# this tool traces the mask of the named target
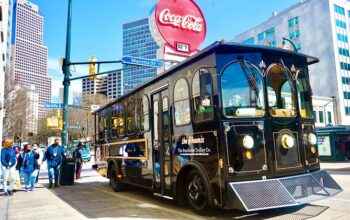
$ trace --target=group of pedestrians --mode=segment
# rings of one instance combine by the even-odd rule
[[[43,153],[36,143],[32,146],[28,144],[24,146],[22,151],[19,147],[13,146],[13,140],[8,140],[4,141],[2,150],[1,151],[1,166],[3,178],[2,183],[3,191],[5,196],[9,196],[13,195],[13,190],[15,181],[16,173],[18,173],[19,178],[24,177],[25,192],[32,191],[35,189],[35,184],[38,180],[40,169],[42,162],[47,161],[47,165],[49,181],[49,188],[55,187],[59,187],[59,176],[62,158],[67,156],[65,149],[59,145],[59,139],[55,139],[53,144],[46,149],[45,153]],[[76,160],[76,179],[79,179],[82,168],[82,145],[80,142],[73,155]],[[10,183],[8,188],[7,186],[8,178]]]
[[[18,147],[13,145],[13,140],[6,140],[3,145],[3,149],[1,151],[1,166],[3,178],[2,183],[4,194],[5,196],[9,196],[13,195],[13,190],[17,171],[19,175],[17,174],[19,186],[21,177],[24,179],[25,191],[33,191],[35,187],[35,183],[37,182],[41,163],[42,163],[43,153],[36,143],[32,146],[26,143],[23,147],[23,151]],[[7,186],[7,182],[8,178],[10,183],[8,188]]]

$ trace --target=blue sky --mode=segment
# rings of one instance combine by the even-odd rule
[[[126,22],[149,16],[150,8],[156,4],[157,0],[73,0],[72,46],[72,61],[86,61],[94,54],[98,60],[117,60],[121,58],[122,52],[122,24]],[[202,10],[206,19],[208,31],[206,39],[202,47],[206,46],[217,40],[225,39],[230,40],[236,35],[266,20],[271,16],[273,11],[280,11],[300,1],[298,0],[196,0],[196,2]],[[67,15],[67,0],[30,0],[35,4],[39,5],[39,9],[44,17],[44,44],[48,46],[49,54],[49,74],[53,79],[53,96],[57,96],[58,92],[63,76],[58,70],[58,59],[64,56],[65,50],[65,42]],[[77,68],[77,74],[86,74],[86,68]],[[82,82],[75,82],[72,87],[79,88]]]

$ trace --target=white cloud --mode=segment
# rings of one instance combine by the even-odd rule
[[[58,58],[49,57],[48,60],[48,68],[49,72],[63,74],[62,70],[60,66],[60,59]],[[87,75],[89,70],[88,65],[73,65],[75,66],[71,66],[71,73],[73,77],[78,76]]]
[[[59,92],[60,88],[63,88],[63,75],[62,75],[61,79],[55,75],[52,79],[52,85],[51,89],[52,99],[57,99],[59,96]],[[82,91],[82,82],[81,80],[77,80],[75,81],[71,81],[70,87],[69,88],[71,92],[70,93],[70,97],[71,95],[72,96],[73,92],[76,92],[81,93]],[[73,98],[71,96],[70,98],[70,99]]]
[[[49,72],[52,71],[56,72],[57,73],[62,73],[62,71],[59,67],[59,60],[60,59],[56,58],[49,57],[48,60],[48,68]]]

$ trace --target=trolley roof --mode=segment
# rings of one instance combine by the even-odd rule
[[[131,94],[135,93],[140,90],[163,78],[171,75],[178,70],[186,66],[191,64],[197,60],[204,57],[209,55],[215,52],[220,53],[237,53],[242,52],[246,53],[253,52],[267,52],[271,54],[282,55],[290,54],[292,56],[296,56],[301,57],[306,59],[308,65],[314,64],[320,61],[318,58],[301,53],[279,48],[269,46],[257,45],[246,44],[242,43],[232,42],[217,41],[212,44],[189,58],[174,66],[168,70],[161,74],[153,78],[152,80],[148,81],[134,89],[123,95],[117,99],[109,103],[97,110],[92,113],[95,114],[113,105],[119,100],[131,95]]]

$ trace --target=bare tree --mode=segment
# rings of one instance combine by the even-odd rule
[[[33,125],[28,125],[33,121],[32,119],[33,115],[28,114],[28,109],[32,107],[31,104],[32,104],[28,96],[29,89],[25,87],[14,86],[10,91],[7,87],[5,94],[5,103],[4,103],[6,111],[6,115],[4,119],[4,131],[3,135],[10,137],[18,137],[23,140],[28,138],[28,134],[31,132],[36,132],[36,128],[33,128]]]

